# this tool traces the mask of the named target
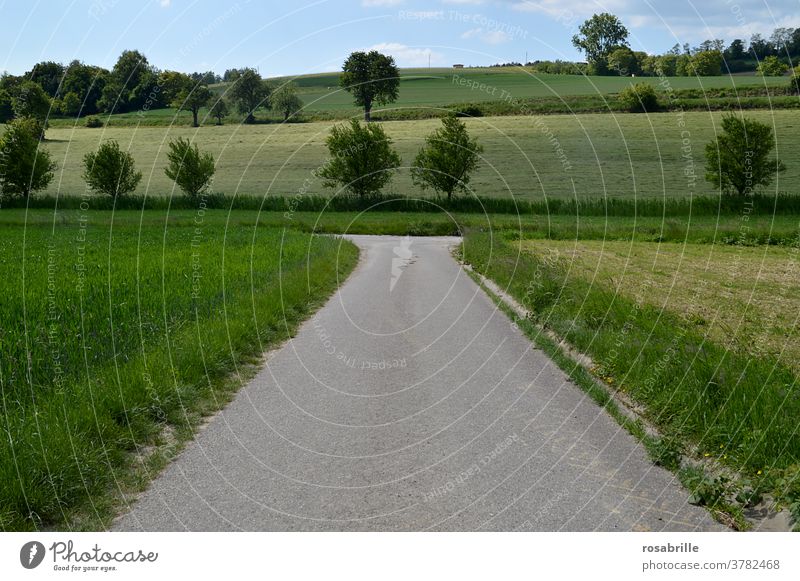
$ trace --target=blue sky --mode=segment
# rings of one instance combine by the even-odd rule
[[[29,0],[0,0],[0,69],[20,75],[41,59],[68,62],[74,58],[111,68],[122,49],[138,48],[159,68],[186,71],[214,70],[220,73],[230,67],[257,66],[264,77],[336,70],[350,51],[374,48],[393,55],[400,66],[439,66],[457,63],[484,65],[496,62],[528,59],[580,59],[569,40],[579,24],[595,12],[609,11],[619,15],[631,32],[631,44],[635,49],[661,53],[677,42],[696,44],[707,38],[747,38],[757,31],[768,37],[776,26],[800,27],[800,0],[636,0],[527,0],[297,0],[290,2],[179,0]]]

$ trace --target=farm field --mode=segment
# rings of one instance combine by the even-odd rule
[[[683,197],[693,194],[714,194],[712,187],[703,179],[703,149],[719,125],[721,113],[688,112],[684,114],[662,113],[649,115],[611,114],[556,115],[539,117],[489,117],[465,120],[469,129],[484,145],[484,160],[470,184],[476,194],[535,200],[560,197]],[[156,127],[94,129],[54,127],[48,130],[46,145],[59,167],[55,178],[45,193],[71,196],[83,194],[85,186],[81,178],[83,156],[105,139],[115,139],[133,154],[144,177],[136,193],[157,196],[170,195],[174,184],[164,175],[167,141],[181,136],[190,138],[216,156],[218,169],[213,190],[228,195],[262,196],[330,193],[312,173],[328,158],[324,142],[332,122],[246,126]],[[750,111],[747,115],[773,126],[777,136],[777,154],[789,168],[772,187],[779,191],[793,191],[800,178],[800,110]],[[425,136],[439,126],[439,120],[427,120],[384,122],[407,168]],[[412,185],[408,169],[401,169],[387,191],[407,195],[425,195]]]
[[[2,430],[5,436],[0,443],[0,530],[25,530],[44,527],[104,529],[127,493],[138,491],[190,436],[202,417],[224,406],[268,348],[286,339],[335,289],[356,263],[357,250],[350,242],[274,228],[229,227],[227,220],[208,217],[201,211],[185,212],[181,220],[169,220],[165,212],[149,212],[146,218],[134,213],[95,212],[23,217],[16,223],[11,212],[3,214],[0,244],[0,372]]]
[[[642,242],[588,241],[526,241],[521,242],[522,250],[542,259],[559,260],[567,276],[576,276],[632,300],[671,312],[694,326],[713,342],[754,357],[767,356],[791,368],[800,375],[800,333],[798,317],[800,310],[800,245],[789,247],[763,246],[754,247]]]
[[[374,111],[446,107],[456,103],[482,103],[511,99],[515,101],[540,98],[560,98],[567,99],[584,96],[609,96],[617,93],[634,82],[652,83],[660,91],[664,90],[658,77],[618,77],[540,74],[506,68],[467,69],[401,69],[398,101],[384,106],[376,105]],[[352,95],[338,86],[339,73],[320,74],[268,79],[276,86],[291,80],[296,85],[307,115],[327,114],[360,116],[361,110],[353,104]],[[785,77],[764,77],[752,75],[709,77],[668,77],[669,87],[674,90],[691,89],[703,91],[715,89],[773,87],[785,86]],[[169,125],[191,123],[191,113],[170,108],[165,108],[133,113],[115,114],[110,117],[115,123]],[[216,95],[225,95],[230,85],[223,83],[210,86]],[[75,119],[57,118],[50,122],[57,126],[69,126],[75,124]],[[270,111],[261,111],[258,117],[282,121],[281,116]],[[205,107],[199,115],[204,124],[213,124],[214,120],[206,117],[209,111]],[[232,110],[228,123],[239,123],[242,117]]]
[[[406,69],[401,71],[399,98],[390,108],[432,107],[464,102],[483,102],[500,100],[510,96],[514,99],[523,99],[535,97],[562,97],[599,94],[606,95],[617,93],[634,82],[645,82],[658,86],[660,79],[656,77],[619,77],[545,74],[506,68],[484,69],[441,69]],[[358,110],[353,107],[351,95],[338,87],[338,73],[332,73],[293,78],[300,90],[299,94],[309,111]],[[787,81],[780,77],[761,77],[754,76],[672,77],[668,81],[673,89],[699,89],[782,85]],[[281,77],[277,82],[289,80]],[[463,78],[466,84],[460,84]]]

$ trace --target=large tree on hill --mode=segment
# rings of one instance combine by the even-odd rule
[[[594,15],[579,27],[579,34],[573,35],[572,42],[575,47],[584,52],[593,72],[597,74],[608,74],[607,58],[612,51],[623,46],[628,46],[628,30],[617,17],[609,13],[603,13]]]
[[[212,91],[204,84],[195,83],[191,76],[179,73],[176,74],[183,76],[173,80],[176,85],[173,89],[172,99],[171,103],[173,107],[191,112],[193,117],[193,127],[199,127],[198,119],[199,110],[208,104],[212,97]]]
[[[233,87],[230,91],[230,98],[237,106],[239,112],[245,114],[244,123],[253,123],[255,120],[254,113],[258,108],[265,107],[269,107],[268,99],[270,94],[270,87],[260,76],[254,68],[241,69],[241,74],[234,82]]]
[[[399,85],[399,72],[392,57],[384,55],[376,51],[367,52],[353,52],[344,63],[343,72],[340,77],[340,85],[353,95],[356,105],[364,107],[364,121],[370,121],[372,107],[374,103],[385,104],[397,100]]]
[[[303,103],[297,94],[296,86],[292,82],[287,82],[276,89],[270,96],[270,102],[273,110],[283,114],[285,122],[291,116],[302,110]]]

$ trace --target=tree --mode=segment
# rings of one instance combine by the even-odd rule
[[[135,190],[142,177],[141,172],[136,171],[133,157],[130,153],[121,150],[117,141],[111,140],[100,145],[97,151],[87,153],[84,157],[84,170],[83,177],[89,187],[98,192],[114,197],[122,196]]]
[[[607,61],[609,70],[615,71],[621,76],[628,76],[639,72],[636,55],[629,47],[620,47],[612,51],[609,55]]]
[[[722,118],[722,133],[713,141],[707,144],[705,149],[706,163],[706,179],[725,193],[736,193],[741,196],[752,195],[756,187],[769,185],[777,173],[786,169],[781,161],[769,158],[774,145],[773,131],[770,126],[748,118],[730,114]]]
[[[772,45],[772,49],[776,55],[785,55],[789,52],[793,39],[793,35],[795,31],[793,28],[780,27],[774,29],[773,33],[770,38],[770,44]]]
[[[165,102],[172,104],[176,101],[178,97],[183,91],[191,88],[193,84],[192,80],[190,76],[180,72],[168,70],[164,70],[159,73],[158,78],[158,82],[161,94]]]
[[[656,73],[663,76],[671,77],[677,75],[677,68],[678,62],[681,57],[672,53],[668,53],[657,58],[655,65]]]
[[[49,97],[54,98],[58,95],[60,86],[64,76],[65,68],[62,64],[50,61],[37,63],[31,71],[27,72],[24,76],[28,79],[39,84]]]
[[[43,124],[50,112],[51,102],[48,96],[38,83],[27,81],[21,85],[17,94],[13,99],[13,106],[16,117],[29,117],[37,120]]]
[[[65,95],[71,92],[77,95],[81,102],[80,113],[89,115],[99,112],[98,103],[102,96],[103,90],[110,75],[108,70],[98,67],[86,65],[75,59],[67,66],[60,92]]]
[[[158,74],[141,52],[127,50],[122,53],[110,74],[109,79],[103,89],[102,96],[98,103],[99,108],[107,112],[127,112],[137,109],[153,109],[161,107],[166,101],[161,94],[158,84]]]
[[[269,106],[268,99],[270,92],[270,87],[260,76],[255,69],[249,68],[242,70],[240,75],[234,82],[233,87],[230,92],[230,98],[237,106],[239,112],[245,114],[244,122],[249,124],[255,122],[254,112],[259,108]]]
[[[760,62],[757,68],[757,73],[762,76],[781,76],[785,74],[788,69],[788,65],[782,62],[778,57],[773,55],[774,56],[769,56]]]
[[[368,53],[362,52],[352,52],[343,65],[343,72],[340,76],[340,86],[352,94],[356,105],[364,108],[364,121],[369,122],[371,118],[371,109],[375,103],[383,105],[397,100],[399,87],[399,72],[394,60],[391,56],[387,56],[373,50]]]
[[[723,60],[722,55],[719,51],[713,50],[711,51],[704,51],[698,52],[690,57],[687,68],[687,75],[704,76],[717,76],[721,75],[721,69]]]
[[[6,123],[14,117],[13,99],[6,89],[0,89],[0,123]]]
[[[77,116],[81,108],[81,101],[77,94],[73,92],[67,92],[61,100],[60,109],[62,114],[70,116]]]
[[[46,188],[53,178],[56,165],[51,159],[49,153],[40,146],[39,136],[40,126],[36,120],[27,118],[13,120],[6,126],[6,130],[0,139],[0,196],[5,197],[29,197],[33,192]]]
[[[175,181],[179,188],[190,198],[195,198],[201,194],[210,186],[215,170],[215,164],[213,156],[209,152],[201,153],[197,145],[184,138],[179,138],[169,143],[168,165],[165,169],[165,173],[171,180]]]
[[[799,65],[793,69],[792,75],[790,79],[789,88],[789,92],[794,95],[800,95],[800,65]]]
[[[12,99],[12,105],[15,117],[34,119],[39,128],[38,134],[40,139],[44,139],[47,125],[47,120],[51,107],[51,103],[50,99],[38,83],[30,81],[24,81],[20,87],[16,95]]]
[[[173,102],[173,106],[179,109],[190,111],[193,117],[193,127],[199,127],[198,116],[200,108],[206,105],[211,100],[212,96],[211,90],[206,85],[196,85],[196,86],[183,89],[177,96]]]
[[[288,120],[288,118],[302,110],[303,104],[302,100],[298,97],[296,87],[292,82],[287,82],[282,85],[273,92],[270,97],[270,102],[273,110],[280,112],[284,115],[284,121]]]
[[[227,104],[225,100],[219,97],[213,104],[210,110],[210,115],[216,119],[216,125],[223,125],[222,121],[228,114],[228,108]]]
[[[734,39],[724,53],[725,60],[742,60],[746,58],[745,51],[745,45],[742,39]]]
[[[471,174],[477,166],[483,149],[474,138],[470,138],[465,124],[453,115],[448,115],[442,119],[442,126],[427,137],[425,144],[418,153],[412,165],[412,178],[414,183],[424,189],[431,188],[438,193],[445,193],[449,200],[455,191],[461,191],[466,193]]]
[[[572,42],[575,47],[584,52],[593,72],[602,75],[607,74],[608,70],[607,58],[612,51],[623,46],[627,46],[628,30],[617,17],[609,13],[603,13],[594,15],[579,27],[579,33],[572,37]]]
[[[623,89],[619,94],[619,99],[627,111],[632,112],[652,112],[657,111],[660,107],[657,94],[652,85],[648,83],[637,83]]]
[[[771,53],[771,47],[768,41],[765,40],[760,34],[756,33],[751,36],[749,49],[755,58],[759,60],[763,59]]]
[[[325,180],[324,185],[333,188],[340,187],[355,195],[365,196],[377,193],[390,181],[394,170],[400,165],[400,157],[392,147],[392,142],[379,124],[366,123],[363,125],[353,118],[349,126],[337,125],[333,127],[326,141],[331,157],[323,167],[316,174]]]

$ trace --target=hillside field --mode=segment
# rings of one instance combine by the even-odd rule
[[[558,115],[527,117],[488,117],[464,120],[484,147],[483,163],[470,184],[476,194],[536,200],[557,197],[683,197],[692,194],[714,194],[704,177],[703,149],[718,128],[722,112]],[[201,148],[214,154],[218,167],[213,190],[228,195],[264,196],[330,193],[312,173],[328,158],[324,142],[332,122],[292,124],[202,126],[196,130],[185,126],[95,129],[55,127],[48,130],[45,145],[60,168],[46,194],[80,195],[86,188],[81,177],[83,156],[104,140],[115,139],[132,152],[144,177],[136,193],[157,196],[170,195],[174,184],[164,175],[167,141],[182,136],[195,140]],[[800,112],[792,110],[746,112],[749,116],[774,126],[777,138],[777,154],[789,168],[772,187],[774,191],[794,191],[800,178]],[[439,126],[439,120],[384,122],[384,126],[408,167],[426,135]],[[401,169],[387,191],[407,195],[427,195],[412,185],[408,169]]]

